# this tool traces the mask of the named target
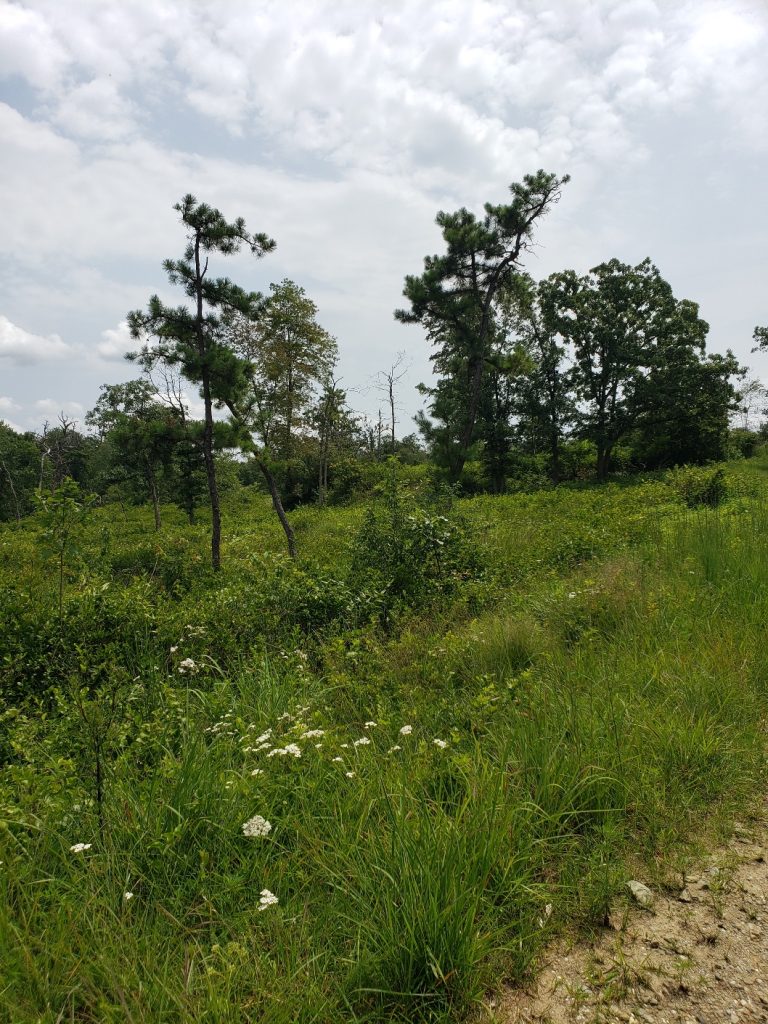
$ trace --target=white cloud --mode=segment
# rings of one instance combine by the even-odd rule
[[[59,103],[53,116],[58,126],[66,132],[79,137],[104,141],[118,140],[133,133],[136,129],[135,104],[120,95],[117,85],[112,79],[97,78],[85,83],[78,85],[66,93]]]
[[[69,419],[78,422],[82,419],[85,410],[82,404],[75,401],[44,398],[35,401],[33,405],[36,417],[54,425],[62,414]]]
[[[33,334],[14,324],[5,316],[0,315],[0,358],[4,358],[17,365],[27,365],[54,360],[64,359],[72,354],[72,350],[56,333],[45,336]]]
[[[104,330],[101,336],[103,340],[97,344],[96,350],[99,357],[107,361],[124,362],[126,353],[136,350],[139,343],[131,337],[127,321],[121,321],[117,328]]]

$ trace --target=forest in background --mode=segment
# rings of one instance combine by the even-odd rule
[[[104,387],[82,426],[63,416],[40,432],[20,434],[0,422],[0,520],[29,515],[43,491],[54,491],[68,478],[104,502],[153,503],[155,528],[161,528],[161,504],[174,502],[194,521],[201,506],[210,510],[213,565],[220,564],[220,495],[240,486],[257,486],[270,495],[292,555],[297,550],[289,513],[303,504],[352,501],[384,482],[386,459],[396,457],[413,478],[432,488],[450,487],[454,494],[504,493],[752,455],[766,433],[761,418],[765,392],[732,355],[707,352],[708,327],[693,300],[678,299],[649,258],[634,267],[611,258],[582,276],[568,269],[536,283],[523,266],[541,220],[558,200],[569,179],[540,171],[510,186],[511,203],[486,205],[482,218],[465,209],[437,215],[446,251],[425,258],[423,274],[405,277],[406,307],[394,312],[399,321],[420,324],[432,349],[434,381],[418,387],[426,402],[413,433],[398,432],[399,389],[408,364],[402,352],[371,381],[382,397],[377,421],[354,414],[340,384],[337,341],[320,325],[318,308],[302,287],[289,279],[272,285],[266,297],[209,272],[209,260],[247,248],[256,258],[269,255],[276,243],[264,234],[249,234],[241,217],[229,223],[220,212],[188,195],[176,205],[187,239],[182,258],[163,262],[169,281],[183,290],[188,304],[170,308],[153,295],[146,309],[128,315],[139,348],[131,357],[143,372],[139,379]],[[191,418],[185,395],[190,385],[199,391],[203,418]],[[753,338],[758,348],[767,345],[766,329],[757,327]]]

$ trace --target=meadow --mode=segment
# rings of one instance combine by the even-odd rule
[[[92,507],[74,491],[0,532],[0,689],[0,1019],[12,1022],[218,1022],[453,1021],[471,1018],[495,988],[525,979],[546,944],[562,931],[600,928],[631,876],[666,884],[682,871],[694,845],[727,830],[765,791],[768,654],[768,459],[764,456],[724,466],[726,494],[697,505],[690,488],[713,470],[505,496],[463,499],[417,492],[395,478],[365,505],[300,509],[292,515],[301,558],[293,564],[264,497],[246,488],[228,499],[221,574],[207,569],[207,523],[191,527],[170,507],[157,534],[148,508]]]

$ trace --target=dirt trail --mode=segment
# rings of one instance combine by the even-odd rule
[[[626,906],[611,915],[611,926],[592,943],[551,949],[534,984],[527,991],[509,990],[489,1010],[489,1019],[500,1024],[668,1024],[768,1024],[768,826],[750,830],[739,827],[730,845],[715,852],[696,872],[686,876],[684,888],[672,895],[655,893],[650,909]]]

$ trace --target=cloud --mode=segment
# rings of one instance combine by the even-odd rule
[[[97,344],[96,349],[98,356],[107,361],[123,362],[127,352],[136,350],[138,343],[131,336],[126,320],[120,322],[117,328],[104,330],[101,336],[103,340]]]
[[[29,365],[37,363],[64,359],[72,354],[72,349],[56,333],[45,336],[33,334],[13,324],[7,317],[0,315],[0,358],[8,359],[12,363],[18,365]]]
[[[32,404],[38,419],[42,418],[47,422],[55,425],[61,415],[77,422],[81,420],[84,414],[85,410],[81,403],[74,401],[45,398],[37,400]]]
[[[123,138],[133,133],[137,126],[135,104],[121,95],[115,82],[110,79],[98,78],[77,86],[67,92],[58,104],[52,117],[60,128],[69,134],[88,139],[111,141]]]

